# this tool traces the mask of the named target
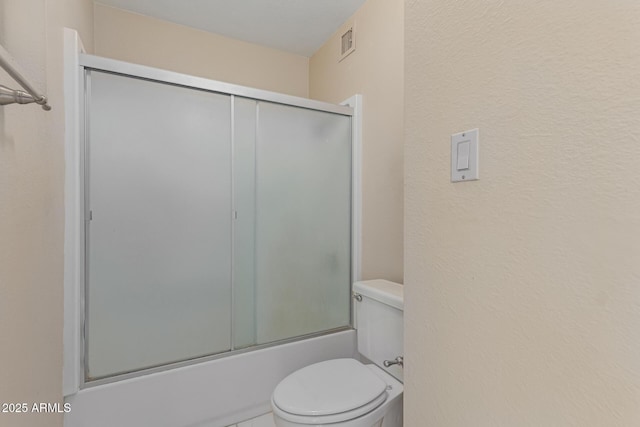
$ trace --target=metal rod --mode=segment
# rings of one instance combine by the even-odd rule
[[[17,83],[21,85],[32,98],[34,102],[42,106],[43,109],[47,111],[51,110],[51,107],[47,104],[47,100],[46,96],[39,93],[26,79],[19,70],[18,66],[6,50],[0,45],[0,65]],[[17,99],[20,99],[24,101],[31,101],[21,94],[17,94]],[[30,102],[25,102],[15,101],[19,103],[28,103]],[[22,91],[14,91],[18,93]]]

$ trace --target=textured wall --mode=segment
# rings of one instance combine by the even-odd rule
[[[1,0],[0,5],[0,43],[13,56],[32,82],[48,95],[52,109],[49,113],[34,105],[0,107],[0,338],[0,403],[29,403],[56,403],[62,403],[63,253],[64,208],[64,124],[62,72],[63,26],[78,28],[86,44],[92,46],[92,2],[88,0]],[[62,414],[9,414],[0,412],[0,426],[29,427],[62,425]],[[0,70],[0,84],[18,89],[18,84]]]
[[[403,91],[404,73],[404,0],[368,0],[346,24],[355,21],[356,51],[339,63],[342,29],[338,30],[310,59],[309,72],[309,94],[311,98],[338,103],[357,93],[363,94],[363,219],[362,274],[364,279],[383,278],[399,282],[403,281],[403,111],[404,95]]]
[[[274,49],[236,40],[138,14],[102,5],[95,4],[95,51],[97,55],[236,84],[304,97],[308,97],[308,58]]]
[[[406,336],[406,426],[640,426],[640,176],[637,172],[640,159],[640,4],[634,0],[602,1],[406,1],[406,203],[405,289]],[[480,127],[480,181],[450,184],[450,134]]]

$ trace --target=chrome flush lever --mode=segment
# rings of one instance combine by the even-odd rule
[[[385,367],[389,367],[393,365],[398,365],[401,367],[403,367],[403,356],[399,356],[392,360],[385,360],[384,359],[383,364]]]

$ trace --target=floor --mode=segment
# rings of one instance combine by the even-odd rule
[[[268,413],[261,416],[229,426],[227,427],[275,427],[275,422],[274,424],[272,413]]]

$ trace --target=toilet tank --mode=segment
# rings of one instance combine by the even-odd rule
[[[355,282],[353,286],[354,302],[355,327],[357,331],[358,352],[363,356],[403,382],[403,369],[398,365],[393,365],[388,368],[384,367],[383,360],[392,360],[404,355],[403,348],[403,285],[388,281],[381,279]]]

